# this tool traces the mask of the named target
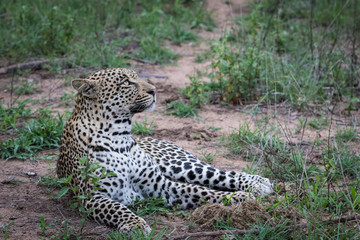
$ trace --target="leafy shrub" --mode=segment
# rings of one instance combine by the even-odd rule
[[[193,105],[184,103],[184,102],[180,100],[177,100],[170,103],[166,106],[168,110],[172,110],[168,113],[165,114],[168,115],[174,115],[178,117],[187,117],[191,116],[196,117],[197,115],[197,110]]]
[[[36,120],[32,120],[25,123],[25,127],[20,129],[14,128],[16,135],[10,138],[0,142],[0,157],[3,159],[9,159],[16,158],[25,159],[29,157],[33,157],[37,151],[39,151],[45,148],[55,148],[59,147],[60,139],[63,129],[65,120],[64,115],[60,115],[56,118],[51,117],[47,116],[43,116],[39,115]]]
[[[211,80],[219,82],[220,89],[219,90],[222,95],[222,100],[232,103],[238,104],[244,101],[249,101],[255,99],[257,95],[257,87],[258,89],[262,68],[261,66],[262,62],[262,57],[258,48],[248,47],[247,48],[233,47],[224,37],[223,41],[215,43],[213,47],[214,52],[213,53],[215,57],[211,63],[212,71],[209,76]]]
[[[207,83],[203,82],[200,81],[197,76],[190,76],[190,85],[185,88],[186,89],[181,90],[181,94],[188,98],[190,100],[191,104],[195,106],[200,107],[209,102],[209,90],[210,90]]]

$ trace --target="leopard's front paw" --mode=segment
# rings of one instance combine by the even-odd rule
[[[122,225],[119,227],[118,228],[121,233],[125,233],[128,236],[134,236],[134,235],[138,234],[138,230],[142,231],[144,234],[149,235],[152,230],[150,226],[147,224],[145,220],[139,217],[138,218],[131,222],[126,223]]]

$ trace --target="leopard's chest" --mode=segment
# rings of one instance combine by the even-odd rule
[[[142,184],[144,180],[149,180],[149,173],[156,167],[148,156],[141,150],[130,149],[130,151],[122,153],[118,152],[99,152],[93,155],[101,166],[105,168],[109,172],[115,173],[114,175],[102,180],[103,186],[109,197],[126,205],[130,204],[137,199],[144,199],[146,196],[144,190]]]

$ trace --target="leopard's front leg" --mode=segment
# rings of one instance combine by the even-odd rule
[[[151,231],[151,229],[144,219],[140,217],[135,214],[124,205],[120,203],[108,198],[101,193],[95,194],[91,199],[85,200],[83,202],[84,209],[87,211],[90,210],[87,218],[93,219],[98,222],[104,224],[108,226],[117,228],[121,232],[130,235],[130,233],[134,232],[136,228],[142,229],[145,233],[149,234]]]

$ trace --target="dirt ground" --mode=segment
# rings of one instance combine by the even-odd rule
[[[218,27],[212,32],[200,31],[201,39],[199,44],[187,43],[177,46],[170,46],[176,52],[182,56],[175,65],[163,66],[141,64],[134,61],[133,68],[138,72],[164,76],[168,78],[153,78],[147,79],[157,87],[157,109],[150,113],[142,113],[135,116],[134,120],[141,122],[147,117],[148,122],[153,121],[157,126],[154,131],[154,137],[166,139],[171,141],[201,157],[205,152],[216,154],[213,165],[222,169],[240,171],[250,163],[236,157],[226,155],[226,149],[220,146],[217,139],[223,134],[229,133],[247,122],[252,129],[256,122],[267,116],[274,125],[279,126],[286,131],[294,131],[298,124],[300,117],[311,118],[316,117],[310,113],[300,112],[281,105],[268,105],[260,106],[256,115],[248,114],[249,106],[232,106],[208,105],[199,110],[199,118],[180,118],[163,114],[166,108],[163,101],[179,98],[179,88],[184,88],[189,81],[189,76],[194,75],[197,69],[205,70],[209,63],[194,63],[195,56],[206,48],[208,40],[221,36],[226,28],[230,26],[232,18],[248,12],[246,0],[232,0],[230,5],[224,0],[209,0],[207,7],[213,11]],[[57,192],[37,184],[41,176],[55,176],[55,169],[57,157],[48,154],[58,154],[58,150],[47,150],[39,153],[35,160],[17,160],[1,161],[0,174],[0,226],[12,223],[8,228],[8,239],[37,239],[45,237],[38,225],[42,214],[47,225],[53,225],[58,228],[68,222],[70,227],[76,228],[81,218],[78,212],[72,211],[68,206],[71,196],[59,199],[53,196]],[[37,71],[26,77],[38,80],[38,87],[42,92],[29,96],[33,99],[39,99],[39,104],[32,109],[43,108],[52,105],[54,110],[62,111],[71,107],[61,106],[59,98],[63,95],[64,91],[71,92],[71,87],[63,87],[63,78],[44,71]],[[151,225],[156,222],[158,231],[165,227],[169,228],[168,233],[177,234],[182,234],[189,231],[189,221],[186,217],[171,215],[157,215],[145,217]],[[334,127],[328,130],[315,131],[309,128],[306,129],[303,137],[305,141],[316,138],[327,139],[328,135],[334,135],[337,126],[349,122],[345,115],[335,114],[332,123]],[[105,239],[107,233],[113,230],[91,221],[87,221],[84,230],[84,239]],[[11,97],[4,87],[0,87],[1,96],[5,102],[10,101]],[[11,76],[0,75],[1,86],[11,83]],[[300,133],[291,135],[291,141],[299,142],[302,136]],[[210,125],[220,129],[215,131],[209,130]],[[335,112],[340,113],[343,109],[338,105]],[[0,231],[0,238],[4,237],[4,233]]]

